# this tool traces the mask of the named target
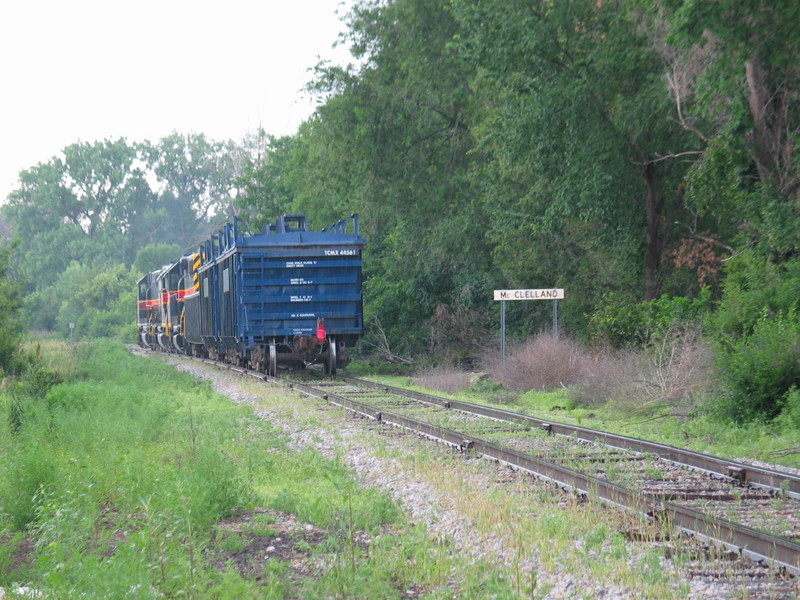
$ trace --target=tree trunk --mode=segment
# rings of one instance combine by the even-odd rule
[[[661,255],[663,247],[663,238],[660,225],[661,225],[664,199],[657,191],[656,180],[656,169],[654,163],[647,163],[643,169],[643,175],[646,188],[646,247],[645,270],[645,300],[649,301],[659,296],[659,288],[658,273],[661,262]]]
[[[757,55],[745,62],[745,71],[748,90],[748,101],[753,123],[753,130],[748,137],[752,147],[753,157],[756,164],[761,182],[766,187],[775,189],[783,201],[791,200],[796,195],[798,187],[798,179],[794,165],[794,143],[787,133],[790,119],[789,108],[792,102],[791,84],[787,82],[777,87],[771,86],[768,75],[759,56]]]
[[[770,114],[775,109],[770,107],[770,96],[764,70],[760,60],[757,56],[745,62],[745,69],[748,88],[748,100],[754,127],[752,134],[754,157],[762,183],[767,185],[771,183],[777,164],[777,156],[780,144],[770,126]]]

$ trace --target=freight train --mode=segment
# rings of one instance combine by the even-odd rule
[[[352,215],[320,231],[310,231],[306,214],[285,214],[256,235],[246,232],[243,222],[237,219],[204,243],[194,252],[139,279],[137,316],[139,343],[145,347],[209,358],[274,375],[279,367],[300,368],[317,362],[331,376],[349,363],[348,349],[358,344],[364,328],[362,293],[362,252],[366,243],[360,234],[358,215]]]

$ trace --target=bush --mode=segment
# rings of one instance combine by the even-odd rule
[[[703,288],[698,298],[676,297],[665,295],[648,302],[637,302],[618,294],[609,294],[604,297],[590,318],[589,327],[590,338],[595,344],[621,348],[631,346],[639,347],[646,346],[654,336],[662,335],[671,328],[677,325],[694,325],[704,320],[711,309],[710,288]]]
[[[749,335],[757,324],[766,316],[771,317],[798,308],[798,298],[800,298],[800,258],[778,265],[772,264],[760,257],[744,254],[731,260],[726,269],[727,273],[723,286],[723,296],[716,311],[708,321],[708,329],[711,334],[719,339],[732,338]]]
[[[488,358],[483,361],[485,367],[493,379],[508,389],[518,391],[538,390],[545,391],[567,386],[586,380],[592,357],[574,341],[566,338],[556,339],[551,334],[541,333],[519,346],[512,348],[505,360],[500,357]]]
[[[718,379],[714,366],[715,356],[709,343],[696,327],[675,325],[653,336],[644,351],[641,372],[637,377],[637,387],[642,389],[637,395],[647,401],[644,405],[661,411],[667,410],[676,416],[684,417],[694,411],[699,399],[708,396],[718,389]]]
[[[624,351],[608,351],[596,354],[585,382],[570,389],[570,395],[578,402],[585,405],[594,405],[603,402],[628,414],[669,414],[679,417],[686,417],[693,412],[701,399],[717,390],[717,379],[714,367],[715,356],[707,340],[702,337],[697,327],[676,325],[654,331],[644,348]]]
[[[641,362],[641,352],[629,350],[624,351],[608,349],[589,355],[587,366],[584,372],[584,377],[569,388],[569,396],[576,404],[588,407],[602,405],[608,403],[621,407],[634,405],[638,407],[643,401],[641,397],[641,389],[637,390],[635,384]]]
[[[648,346],[642,349],[621,351],[608,348],[602,351],[590,352],[571,340],[565,339],[556,340],[549,335],[541,334],[513,350],[503,363],[498,359],[487,363],[488,373],[506,388],[518,391],[538,390],[544,391],[567,387],[571,401],[583,406],[595,406],[606,404],[621,410],[648,413],[668,413],[684,417],[694,409],[698,399],[708,394],[716,379],[713,373],[714,356],[709,345],[701,336],[697,328],[672,326],[652,335]]]
[[[430,337],[429,350],[433,356],[443,363],[449,365],[462,365],[470,367],[479,353],[481,348],[482,341],[489,337],[489,331],[479,325],[486,321],[486,315],[472,310],[462,305],[454,305],[439,304],[435,307],[433,316],[429,319]]]
[[[766,315],[755,323],[750,334],[727,340],[727,344],[720,343],[720,362],[729,390],[729,395],[718,407],[722,414],[738,421],[769,419],[776,417],[784,407],[792,390],[800,385],[800,314],[793,309],[785,313],[780,313],[773,318]]]

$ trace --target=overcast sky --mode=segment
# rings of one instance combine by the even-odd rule
[[[159,139],[173,132],[204,133],[213,140],[237,140],[261,126],[273,135],[291,134],[313,112],[315,102],[300,91],[320,57],[345,65],[350,57],[345,47],[331,49],[345,26],[341,20],[353,4],[353,0],[141,0],[7,0],[0,10],[0,202],[15,186],[19,171],[49,160],[69,144],[125,137],[130,142]]]

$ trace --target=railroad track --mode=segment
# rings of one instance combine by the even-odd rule
[[[594,497],[668,523],[679,531],[794,577],[800,575],[800,480],[794,475],[730,461],[662,444],[538,418],[501,409],[454,400],[353,378],[274,377],[206,359],[199,359],[222,368],[286,386],[304,394],[335,404],[375,421],[412,431],[465,451],[477,453],[534,475],[578,494]]]
[[[785,473],[738,463],[670,446],[541,419],[509,411],[439,397],[362,380],[340,377],[313,381],[281,380],[298,392],[334,403],[379,422],[393,425],[502,462],[580,494],[591,496],[671,523],[677,530],[795,576],[800,574],[800,478]]]

